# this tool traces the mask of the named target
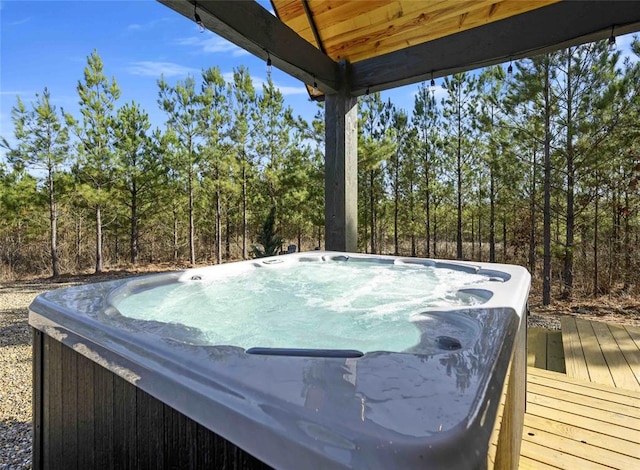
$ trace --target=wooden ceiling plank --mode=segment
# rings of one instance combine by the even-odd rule
[[[198,11],[206,28],[262,59],[266,60],[268,51],[274,65],[289,74],[307,83],[316,80],[320,89],[329,92],[338,92],[339,73],[338,64],[332,60],[254,1],[198,1]],[[193,21],[193,4],[186,0],[158,0],[158,1]]]
[[[397,1],[372,7],[367,10],[363,9],[342,18],[334,17],[328,17],[318,14],[316,18],[317,24],[323,28],[323,36],[330,38],[342,35],[347,35],[351,32],[359,34],[355,31],[362,28],[385,29],[389,26],[393,26],[397,22],[404,22],[414,17],[423,17],[425,21],[432,21],[449,16],[457,16],[462,12],[485,7],[500,0],[465,0],[458,2],[439,2]]]
[[[436,77],[487,66],[552,51],[571,46],[608,38],[614,24],[616,34],[620,35],[640,30],[640,10],[637,2],[611,0],[611,1],[570,2],[564,1],[472,29],[394,52],[352,64],[353,76],[352,94],[357,95],[364,94],[367,88],[371,91],[379,91],[410,84]]]
[[[412,2],[413,9],[403,9],[401,2],[371,4],[363,2],[368,8],[357,9],[353,14],[347,14],[350,12],[345,9],[344,15],[325,14],[316,16],[316,21],[318,25],[323,31],[323,36],[330,40],[342,35],[347,35],[350,33],[357,35],[364,29],[370,28],[376,30],[381,29],[385,29],[386,25],[391,21],[408,16],[413,16],[420,13],[419,2]]]
[[[304,10],[300,0],[272,0],[272,4],[279,18],[287,23],[291,20],[304,15]]]
[[[494,12],[493,17],[489,17],[491,6],[487,4],[480,9],[474,9],[464,14],[464,20],[462,25],[460,16],[451,16],[446,19],[427,24],[423,23],[417,18],[414,23],[408,22],[398,26],[393,34],[386,34],[382,32],[377,36],[363,37],[351,42],[347,41],[340,42],[337,47],[327,44],[327,53],[335,60],[341,59],[347,50],[349,60],[354,63],[372,57],[396,51],[405,47],[419,44],[480,26],[491,22],[500,20],[521,12],[519,5],[507,4],[498,12]],[[427,27],[429,32],[424,33]]]
[[[324,53],[326,53],[324,45],[319,34],[319,32],[314,20],[313,14],[309,7],[308,0],[302,0],[303,5],[305,10],[305,14],[308,20],[308,23],[314,38],[314,45],[318,48]]]
[[[339,23],[348,20],[354,16],[369,15],[375,10],[389,8],[390,5],[397,5],[400,0],[378,0],[356,1],[347,1],[341,0],[335,1],[311,0],[311,7],[317,20],[326,26],[335,22]]]
[[[494,9],[493,16],[489,16],[494,2],[478,2],[464,12],[464,24],[460,24],[460,10],[455,14],[451,14],[451,10],[432,12],[428,17],[418,16],[410,17],[406,16],[390,25],[387,29],[363,34],[364,29],[349,32],[337,37],[332,37],[323,30],[327,52],[335,61],[345,57],[354,62],[393,51],[401,48],[435,39],[493,21],[498,21],[510,16],[540,7],[541,2],[537,1],[505,2],[500,4],[500,8]],[[557,1],[552,0],[548,3]]]

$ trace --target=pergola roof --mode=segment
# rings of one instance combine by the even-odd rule
[[[350,62],[350,79],[346,89],[352,96],[388,89],[446,75],[551,51],[570,46],[640,30],[640,1],[509,0],[272,0],[276,18],[254,1],[216,1],[197,1],[197,11],[206,27],[264,60],[270,57],[273,65],[300,79],[310,87],[315,82],[319,91],[317,99],[324,93],[334,93],[343,86],[338,63],[343,60]],[[158,0],[189,18],[194,19],[194,0]]]

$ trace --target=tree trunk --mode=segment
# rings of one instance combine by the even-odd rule
[[[178,261],[179,254],[178,225],[178,216],[176,208],[174,206],[173,211],[173,258],[174,262]]]
[[[550,204],[551,182],[551,162],[550,141],[551,137],[550,120],[551,109],[550,96],[550,60],[548,55],[544,63],[544,89],[543,93],[544,107],[544,192],[543,241],[543,305],[549,305],[551,302],[551,211]]]
[[[374,170],[370,170],[369,177],[370,175],[370,211],[371,215],[370,222],[370,239],[371,253],[376,255],[375,230],[375,208],[374,191],[374,187],[375,175]]]
[[[136,265],[138,260],[138,234],[137,193],[137,189],[134,182],[132,189],[131,196],[131,203],[130,214],[131,218],[130,235],[130,260],[133,265]]]
[[[503,262],[506,263],[507,261],[508,252],[507,231],[507,218],[506,209],[503,213],[502,222],[502,229],[503,251]]]
[[[537,162],[536,160],[537,150],[534,146],[533,153],[531,171],[530,205],[530,217],[529,250],[529,270],[532,276],[535,274],[536,262],[536,170]]]
[[[216,191],[215,212],[216,210],[215,221],[216,227],[215,231],[216,259],[216,264],[220,264],[222,257],[222,248],[221,243],[222,239],[221,226],[221,200],[220,179],[219,170],[217,165],[215,169],[216,187]]]
[[[431,253],[430,246],[430,239],[431,235],[430,230],[430,219],[431,215],[430,212],[431,208],[430,199],[431,201],[430,189],[429,182],[430,184],[429,171],[429,163],[428,154],[425,150],[425,210],[426,216],[425,220],[426,238],[426,257],[430,257]],[[434,238],[434,258],[435,256],[435,236]]]
[[[189,229],[189,259],[191,265],[195,265],[195,237],[194,214],[194,205],[193,182],[193,168],[191,167],[188,172],[188,207]]]
[[[246,171],[245,160],[243,157],[242,166],[242,210],[243,214],[242,223],[242,256],[245,261],[248,258],[247,243],[247,190]]]
[[[231,223],[228,209],[225,213],[226,217],[225,216],[226,221],[225,236],[225,260],[228,261],[231,259],[231,251],[230,247],[231,241]]]
[[[489,262],[494,263],[496,262],[495,243],[495,177],[494,172],[492,167],[490,170],[490,214],[489,253]]]
[[[456,258],[460,260],[463,259],[463,249],[462,238],[463,234],[462,229],[462,166],[461,143],[461,125],[460,110],[458,113],[458,132],[457,155],[456,174],[457,172],[457,183],[456,187],[457,191],[457,224],[456,247]]]
[[[82,217],[77,215],[76,220],[75,229],[76,227],[75,236],[76,248],[76,256],[75,263],[78,270],[81,266],[81,260],[82,238]]]
[[[59,263],[57,245],[57,210],[54,192],[54,187],[53,170],[50,168],[48,175],[49,202],[50,214],[50,244],[52,267],[52,275],[54,279],[60,276],[59,268]]]
[[[482,252],[483,243],[482,242],[482,211],[480,206],[479,204],[478,211],[478,226],[477,224],[478,231],[477,229],[478,236],[477,241],[478,239],[478,259],[481,260],[483,255]]]
[[[593,296],[597,297],[599,293],[599,276],[598,255],[599,247],[598,245],[599,241],[598,237],[599,225],[599,192],[598,188],[599,184],[598,171],[596,171],[596,192],[594,202],[594,234],[593,253],[594,259],[593,282]],[[597,161],[596,166],[597,168]]]
[[[437,207],[434,207],[433,220],[433,241],[432,245],[433,257],[437,259],[437,227],[438,229],[437,220]]]
[[[573,138],[572,105],[572,93],[571,54],[568,54],[566,79],[567,89],[567,111],[566,134],[566,156],[567,186],[566,203],[567,207],[566,220],[566,239],[563,274],[564,284],[563,298],[569,300],[572,298],[573,278],[573,263],[574,241],[575,216],[574,211],[574,190],[575,178]]]
[[[475,219],[472,213],[470,218],[471,220],[471,259],[476,259],[475,246],[476,246],[475,241]]]
[[[399,205],[399,160],[400,162],[399,155],[396,151],[396,156],[394,176],[394,255],[399,255],[398,229]]]
[[[409,208],[410,212],[411,228],[411,256],[414,257],[416,256],[416,241],[415,228],[414,197],[414,185],[412,180],[410,183],[410,197],[409,202],[410,206]]]
[[[114,254],[111,259],[115,261],[116,264],[120,263],[119,262],[119,253],[120,243],[119,231],[117,227],[114,234]]]
[[[101,207],[98,203],[95,208],[96,234],[96,256],[95,273],[98,274],[103,271],[102,246],[102,235],[101,212]]]
[[[625,203],[624,212],[624,245],[623,249],[624,257],[624,272],[623,277],[624,281],[623,288],[625,292],[629,290],[631,286],[631,260],[630,231],[630,220],[629,193],[627,189],[625,189],[624,198]]]

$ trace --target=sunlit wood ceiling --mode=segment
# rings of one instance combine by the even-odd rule
[[[270,59],[274,66],[306,83],[310,92],[315,81],[319,93],[313,97],[321,98],[324,93],[344,92],[353,96],[379,91],[460,72],[553,51],[563,48],[640,30],[640,1],[636,0],[271,0],[277,18],[255,1],[240,0],[157,0],[193,21],[196,9],[205,27],[264,60]]]
[[[335,61],[346,59],[353,63],[451,35],[555,3],[560,0],[369,0],[352,1],[336,0],[272,0],[272,4],[277,15],[284,23],[306,40],[323,51]]]

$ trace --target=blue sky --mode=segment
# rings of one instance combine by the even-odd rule
[[[96,48],[101,56],[108,76],[115,76],[122,92],[118,105],[134,100],[149,113],[153,126],[162,126],[166,117],[157,105],[157,81],[163,72],[170,84],[191,74],[197,76],[202,68],[218,66],[224,74],[231,74],[233,68],[242,65],[248,67],[258,89],[266,76],[266,67],[264,62],[210,32],[199,33],[194,23],[154,0],[88,0],[82,1],[38,0],[0,0],[0,135],[12,141],[13,127],[10,114],[18,95],[28,104],[47,86],[50,92],[53,104],[77,116],[78,111],[76,87],[83,74],[87,56]],[[310,102],[303,83],[273,68],[272,78],[296,113],[310,120],[316,112],[316,105]],[[417,84],[382,93],[384,98],[390,97],[397,106],[411,111]],[[618,38],[618,47],[627,50],[632,36]],[[262,5],[269,8],[268,0],[259,0]]]
[[[28,104],[46,86],[50,91],[53,104],[77,116],[78,100],[76,89],[78,81],[82,79],[87,56],[96,48],[102,58],[107,76],[115,76],[122,93],[118,105],[134,100],[148,112],[153,125],[162,126],[166,117],[157,105],[157,81],[162,73],[170,84],[191,74],[197,76],[202,68],[218,66],[224,74],[231,74],[234,67],[242,65],[248,67],[258,89],[266,78],[266,64],[262,61],[211,32],[199,33],[194,23],[154,0],[53,1],[1,0],[0,5],[0,135],[12,141],[13,126],[9,115],[18,95]],[[316,111],[316,104],[310,102],[304,85],[299,81],[273,68],[272,78],[295,113],[311,120]],[[394,90],[390,95],[398,106],[412,107],[416,86]],[[268,1],[260,0],[263,6],[270,8]]]

